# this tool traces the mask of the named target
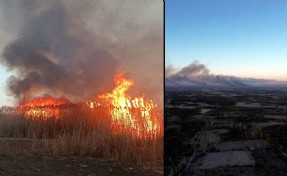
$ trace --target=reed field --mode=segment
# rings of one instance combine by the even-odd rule
[[[149,128],[144,116],[140,115],[140,111],[136,109],[130,111],[133,116],[134,121],[133,128],[120,123],[116,125],[113,121],[111,113],[114,108],[109,107],[93,108],[83,105],[73,104],[75,105],[56,106],[52,106],[23,109],[12,107],[2,107],[0,110],[0,138],[28,139],[32,141],[31,146],[31,154],[59,156],[84,156],[102,158],[121,163],[130,163],[138,165],[163,165],[163,117],[162,110],[155,108],[150,111],[149,117],[154,117],[150,120],[158,125]]]

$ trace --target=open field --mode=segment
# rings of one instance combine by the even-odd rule
[[[216,149],[222,151],[230,151],[237,150],[252,149],[250,150],[263,149],[267,148],[271,145],[265,140],[241,140],[239,141],[233,141],[223,142],[219,144],[215,145]]]
[[[218,167],[229,166],[252,166],[256,163],[255,162],[250,152],[246,151],[228,151],[226,152],[215,152],[209,153],[203,158],[202,163],[199,168],[202,169],[214,169]]]
[[[287,102],[286,89],[266,88],[184,88],[169,88],[166,94],[166,104],[165,108],[166,114],[165,134],[169,134],[166,138],[165,148],[169,149],[165,154],[165,160],[167,164],[166,173],[171,176],[180,174],[183,175],[195,175],[199,176],[208,175],[216,176],[223,175],[287,175],[287,152],[286,137],[287,123],[286,119],[287,109]],[[185,108],[181,108],[185,106],[193,106],[193,109]],[[177,147],[171,148],[175,143],[177,143]]]

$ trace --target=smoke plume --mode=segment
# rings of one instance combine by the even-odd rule
[[[134,92],[141,93],[142,92],[162,103],[163,86],[163,5],[162,1],[149,0],[145,1],[137,0],[101,0],[97,1],[89,0],[82,1],[64,0],[41,1],[33,0],[0,0],[0,11],[4,20],[3,32],[10,36],[10,42],[4,47],[0,61],[13,75],[7,81],[8,94],[20,100],[24,97],[47,94],[55,96],[64,96],[75,101],[85,99],[104,91],[110,91],[113,87],[113,77],[116,72],[123,70],[127,70],[127,76],[135,80],[136,84]]]
[[[210,73],[209,69],[203,64],[201,64],[195,61],[191,64],[172,74],[166,75],[166,84],[167,86],[176,85],[189,85],[206,86],[210,85],[237,86],[246,86],[246,84],[242,82],[240,78],[232,76],[215,75],[211,74]],[[167,68],[170,69],[171,67]]]
[[[203,64],[201,64],[195,61],[187,66],[181,69],[175,69],[171,64],[165,68],[165,86],[169,87],[170,86],[197,86],[204,87],[208,86],[241,87],[278,87],[287,87],[287,81],[281,81],[265,79],[247,78],[243,78],[234,76],[218,75],[211,74],[208,68]]]

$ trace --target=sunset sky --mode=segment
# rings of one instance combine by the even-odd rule
[[[209,69],[212,74],[229,75],[244,77],[272,79],[283,81],[287,81],[287,25],[286,21],[287,17],[287,1],[281,0],[190,0],[166,0],[165,30],[166,40],[166,66],[172,65],[176,68],[181,68],[187,66],[195,60],[204,65]]]

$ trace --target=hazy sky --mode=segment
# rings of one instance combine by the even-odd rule
[[[179,0],[166,0],[165,32],[166,40],[166,65],[172,65],[175,67],[184,67],[196,60],[208,67],[213,74],[231,75],[245,77],[274,79],[278,80],[287,81],[287,25],[286,21],[287,17],[287,0]]]
[[[13,103],[13,102],[12,98],[10,98],[6,95],[5,86],[5,85],[7,78],[12,74],[7,72],[7,69],[0,64],[0,106],[7,105],[12,105]],[[13,39],[13,36],[11,35],[12,31],[9,31],[5,29],[6,25],[2,20],[2,18],[0,18],[0,29],[1,27],[0,34],[0,57],[2,57],[1,54],[3,50],[3,46],[4,48],[6,44]]]
[[[5,93],[5,85],[6,79],[7,79],[9,75],[5,70],[5,68],[0,65],[0,106],[5,105],[10,105],[12,104],[12,100],[7,97]]]
[[[160,105],[163,101],[163,0],[96,0],[86,0],[82,1],[74,0],[52,0],[48,1],[28,0],[0,0],[0,106],[15,104],[11,100],[23,101],[23,96],[31,98],[48,94],[55,97],[64,96],[73,102],[84,101],[113,88],[113,76],[118,72],[125,69],[127,77],[134,80],[136,84],[129,92],[131,96],[145,95]],[[8,91],[13,96],[7,96]],[[12,73],[15,77],[10,77]]]

